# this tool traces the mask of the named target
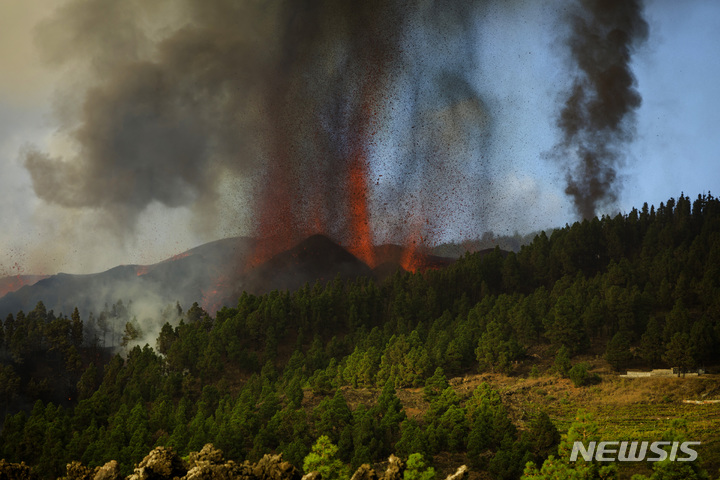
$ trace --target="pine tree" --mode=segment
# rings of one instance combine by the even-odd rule
[[[86,369],[77,384],[78,399],[81,400],[88,398],[90,398],[97,388],[98,371],[93,362]]]
[[[442,394],[442,392],[450,386],[441,367],[437,367],[433,375],[426,380],[423,392],[423,396],[424,400],[431,403]]]
[[[71,316],[71,334],[70,334],[72,343],[76,348],[80,348],[83,344],[84,338],[84,327],[77,307],[75,307]]]
[[[431,452],[430,446],[426,435],[422,427],[414,419],[407,419],[400,425],[401,437],[395,445],[396,454],[406,457],[414,453],[418,453],[424,455],[429,456]]]
[[[587,343],[581,315],[582,311],[578,308],[577,303],[579,299],[569,291],[558,298],[545,322],[545,335],[556,347],[565,346],[572,355],[584,348]]]
[[[488,462],[488,470],[493,476],[493,478],[500,480],[513,480],[519,478],[522,473],[524,464],[532,460],[532,454],[530,451],[530,443],[522,439],[518,440],[510,433],[503,438],[503,439],[497,451]]]
[[[543,463],[539,469],[534,462],[529,462],[525,465],[522,480],[544,480],[573,478],[582,479],[612,479],[617,478],[617,468],[615,464],[603,466],[593,462],[586,462],[581,456],[574,462],[570,462],[570,455],[575,441],[582,441],[586,446],[588,441],[598,441],[598,425],[590,414],[580,411],[571,425],[566,435],[563,436],[558,451],[558,456],[550,455]]]
[[[555,371],[562,376],[567,376],[568,372],[572,367],[568,350],[563,344],[557,352],[555,357],[554,366]]]
[[[508,324],[497,321],[492,321],[487,324],[486,330],[480,338],[476,352],[477,359],[481,367],[488,368],[493,372],[496,368],[503,372],[508,372],[511,366],[511,362],[524,354],[522,347],[518,344],[511,329]]]
[[[608,343],[604,357],[607,362],[611,365],[613,369],[617,371],[625,368],[632,359],[632,354],[630,351],[629,331],[622,331],[617,332]]]
[[[178,336],[173,328],[170,324],[166,322],[162,327],[159,335],[156,342],[157,351],[164,355],[167,355],[171,348],[173,343],[177,340]]]
[[[8,405],[13,398],[20,392],[20,379],[11,365],[4,365],[0,364],[0,402],[3,406]],[[4,414],[4,408],[0,412]]]
[[[337,457],[338,447],[332,443],[328,437],[323,435],[318,438],[311,451],[305,458],[303,464],[303,470],[307,473],[315,471],[319,472],[322,478],[328,480],[345,480],[349,478],[350,474],[349,468],[340,461]]]
[[[662,359],[664,351],[663,336],[657,320],[653,315],[648,322],[646,329],[641,338],[640,343],[640,354],[643,359],[649,363],[651,367],[655,367]]]
[[[421,453],[413,453],[410,454],[406,464],[406,468],[403,475],[403,480],[434,480],[436,475],[435,470],[433,467],[427,465]]]
[[[502,403],[499,393],[486,383],[483,383],[475,389],[470,400],[466,403],[467,417],[470,429],[467,439],[467,449],[468,455],[474,465],[479,467],[481,455],[489,449],[494,449],[499,447],[506,435],[516,436],[516,429],[509,418],[507,410]]]
[[[695,350],[694,346],[691,342],[688,334],[679,332],[674,334],[666,345],[666,350],[663,359],[672,367],[678,367],[680,370],[678,374],[686,372],[695,365]]]
[[[326,397],[315,410],[315,414],[318,418],[315,424],[318,432],[329,437],[331,441],[337,444],[340,440],[341,433],[345,430],[346,427],[352,424],[352,414],[340,389],[338,389],[332,398]]]
[[[140,337],[142,333],[134,318],[133,321],[125,324],[124,332],[121,341],[120,345],[123,347],[127,347],[133,341]]]
[[[545,460],[549,455],[557,453],[557,449],[561,439],[560,434],[554,424],[545,411],[542,411],[531,419],[529,426],[528,438],[532,445],[532,450],[535,456],[536,461],[541,462]]]
[[[380,435],[378,432],[378,422],[367,408],[362,403],[353,413],[353,443],[354,449],[352,461],[352,465],[356,467],[363,463],[370,463],[375,461],[381,457],[381,448]]]

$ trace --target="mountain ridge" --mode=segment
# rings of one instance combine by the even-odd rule
[[[83,315],[100,311],[105,306],[121,300],[165,305],[177,302],[187,307],[198,301],[211,314],[224,305],[232,305],[243,291],[258,295],[274,290],[296,290],[306,283],[329,282],[339,275],[342,279],[352,279],[365,276],[381,281],[402,267],[402,259],[409,254],[408,248],[387,243],[374,248],[380,264],[374,270],[336,242],[324,235],[315,234],[253,267],[250,261],[258,241],[249,237],[231,237],[206,243],[153,264],[144,265],[132,264],[115,266],[105,271],[87,274],[60,273],[47,276],[26,276],[36,281],[21,286],[0,296],[0,315],[32,310],[40,300],[50,310],[68,315],[76,306]],[[442,268],[452,263],[455,259],[416,252],[410,252],[420,259],[421,268]]]

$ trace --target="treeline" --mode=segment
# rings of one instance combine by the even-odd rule
[[[8,314],[4,321],[0,320],[0,415],[24,408],[29,410],[36,399],[68,406],[77,401],[77,384],[82,374],[91,363],[101,367],[109,361],[119,347],[127,347],[140,338],[142,333],[139,322],[133,312],[132,301],[125,305],[121,300],[111,306],[107,306],[96,316],[91,312],[83,322],[76,307],[70,317],[47,310],[41,300],[29,313]],[[157,321],[175,320],[182,312],[178,305],[165,307],[157,312]]]
[[[299,468],[314,440],[324,434],[338,446],[340,459],[353,465],[379,460],[391,452],[425,454],[427,459],[441,452],[463,452],[475,467],[488,469],[498,478],[518,478],[527,459],[541,461],[558,443],[551,422],[541,415],[531,422],[533,434],[516,430],[496,392],[484,385],[469,398],[459,398],[446,378],[481,371],[522,372],[532,361],[527,352],[558,352],[559,365],[577,354],[600,353],[618,370],[632,363],[686,368],[717,364],[720,347],[720,201],[708,194],[691,201],[685,196],[626,214],[579,222],[537,237],[517,253],[496,250],[489,255],[468,254],[446,269],[412,275],[400,272],[379,285],[368,279],[308,286],[292,293],[276,291],[262,296],[242,295],[235,308],[223,308],[214,317],[195,305],[186,312],[178,310],[179,324],[165,323],[153,347],[137,348],[107,361],[91,353],[98,349],[101,330],[88,324],[79,330],[74,316],[42,319],[42,315],[16,315],[3,322],[3,371],[30,398],[29,380],[15,373],[28,358],[62,358],[59,375],[78,375],[67,404],[41,400],[30,410],[7,416],[0,439],[0,457],[32,463],[46,476],[59,475],[70,459],[94,466],[115,457],[127,472],[153,445],[171,445],[183,454],[212,441],[231,458],[256,460],[265,452],[280,451]],[[395,394],[397,388],[426,386],[427,412],[419,418],[408,418]],[[350,409],[343,393],[356,386],[379,390],[377,403]],[[50,335],[52,323],[63,325],[57,338]],[[132,337],[133,322],[127,321],[125,332]],[[18,394],[6,389],[7,401]]]

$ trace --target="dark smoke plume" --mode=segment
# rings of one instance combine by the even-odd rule
[[[26,165],[31,173],[36,193],[46,201],[70,207],[89,207],[105,210],[120,233],[131,232],[140,213],[154,201],[172,207],[193,205],[205,214],[213,210],[219,180],[223,175],[246,173],[258,164],[256,102],[265,68],[263,46],[273,32],[265,23],[266,12],[253,2],[179,1],[73,0],[39,28],[38,36],[49,60],[71,72],[70,86],[60,91],[58,115],[60,133],[70,139],[75,152],[68,158],[53,158],[35,149],[26,154]],[[177,22],[157,20],[171,17],[170,12],[177,14]]]
[[[634,112],[641,104],[641,97],[635,87],[636,83],[630,67],[631,53],[648,36],[648,26],[642,16],[642,2],[638,0],[581,0],[570,18],[571,32],[567,42],[578,69],[558,121],[563,133],[563,139],[554,155],[563,162],[569,164],[566,193],[572,197],[579,215],[585,219],[594,217],[598,207],[615,202],[617,193],[617,170],[625,158],[618,148],[632,139]]]

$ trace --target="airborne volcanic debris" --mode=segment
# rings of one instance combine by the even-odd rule
[[[484,194],[467,186],[455,194],[456,182],[472,183],[456,173],[461,162],[471,163],[480,147],[475,138],[484,136],[488,117],[479,94],[471,85],[477,11],[487,2],[410,2],[373,0],[362,2],[276,0],[238,3],[227,0],[160,0],[153,2],[69,1],[38,28],[38,39],[50,64],[73,72],[69,88],[59,90],[58,133],[70,147],[58,153],[31,146],[23,156],[37,195],[47,203],[105,213],[103,220],[119,238],[132,238],[142,213],[155,204],[191,208],[197,215],[199,228],[211,228],[229,219],[216,217],[223,182],[230,178],[249,179],[243,208],[250,209],[259,249],[249,263],[256,265],[313,233],[321,233],[344,245],[372,267],[373,243],[410,243],[457,226],[448,221],[447,197]],[[391,143],[404,150],[408,139],[413,147],[387,165],[384,184],[372,185],[378,164],[376,150]],[[416,216],[422,231],[404,225],[402,220]],[[392,109],[409,104],[398,123]],[[393,208],[378,208],[377,199]]]

